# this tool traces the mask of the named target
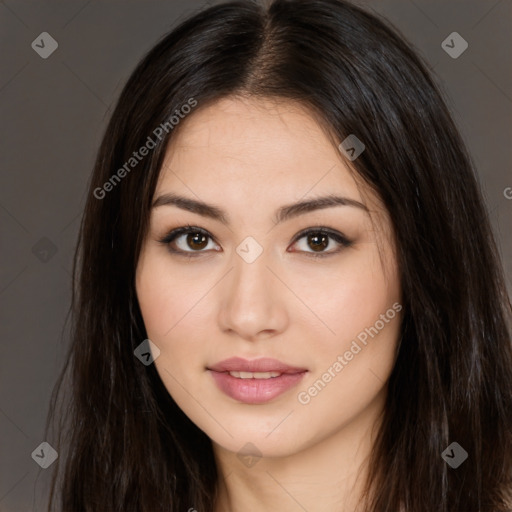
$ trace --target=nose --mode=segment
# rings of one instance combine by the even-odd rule
[[[255,261],[248,263],[236,253],[233,258],[233,267],[226,277],[222,285],[218,322],[222,332],[229,332],[249,341],[268,338],[277,335],[286,329],[289,317],[287,311],[286,302],[289,298],[286,294],[286,288],[276,276],[279,272],[271,266],[265,250]]]

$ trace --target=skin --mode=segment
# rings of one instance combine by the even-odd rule
[[[227,224],[168,204],[153,208],[148,232],[139,259],[136,277],[137,294],[149,338],[161,351],[154,364],[169,393],[190,419],[210,437],[221,476],[216,511],[354,511],[366,474],[367,462],[386,397],[386,385],[395,360],[401,316],[398,312],[307,404],[299,403],[298,393],[309,389],[350,347],[354,339],[401,299],[393,234],[389,218],[377,196],[356,180],[348,159],[336,148],[305,107],[284,100],[228,98],[195,111],[185,119],[169,144],[154,197],[171,192],[212,204],[224,210],[231,223]],[[308,370],[299,385],[265,404],[250,405],[233,400],[218,389],[206,367],[233,356],[251,359],[270,357]],[[274,225],[274,212],[283,205],[332,193],[364,203],[369,211],[351,206],[334,206],[309,212]],[[294,242],[295,235],[305,228],[323,226],[344,234],[353,244],[347,248],[330,239],[325,258],[312,258],[316,248],[304,237]],[[203,252],[191,258],[173,254],[160,241],[170,230],[187,224],[205,229],[211,236],[201,249],[187,243],[186,233],[170,244],[177,250]],[[248,236],[252,236],[264,250],[252,264],[241,258],[235,248]],[[252,451],[245,444],[253,444],[263,457],[251,460],[240,456]]]

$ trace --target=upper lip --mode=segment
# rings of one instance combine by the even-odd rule
[[[299,373],[307,371],[305,368],[294,367],[286,364],[278,360],[270,358],[264,358],[249,360],[237,357],[233,357],[219,362],[212,366],[208,367],[209,370],[220,372],[240,371],[245,372],[277,372],[290,374],[295,373]]]

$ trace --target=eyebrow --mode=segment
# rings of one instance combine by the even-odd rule
[[[274,223],[277,224],[306,213],[317,210],[337,206],[349,206],[358,208],[369,214],[368,208],[362,203],[354,199],[332,195],[327,195],[286,205],[281,207],[275,212]],[[156,208],[162,206],[174,206],[221,222],[226,225],[229,225],[229,215],[217,206],[189,198],[173,193],[167,193],[159,196],[152,204],[152,208]]]

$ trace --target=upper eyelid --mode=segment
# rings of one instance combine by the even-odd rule
[[[189,225],[185,225],[170,230],[161,238],[167,238],[171,236],[176,237],[192,232],[192,233],[197,232],[201,233],[209,237],[216,242],[215,236],[210,233],[207,229],[197,226]],[[324,226],[310,226],[312,227],[305,228],[299,231],[293,238],[295,240],[300,237],[301,237],[310,232],[324,232],[330,235],[338,235],[346,238],[344,234],[335,229]]]

